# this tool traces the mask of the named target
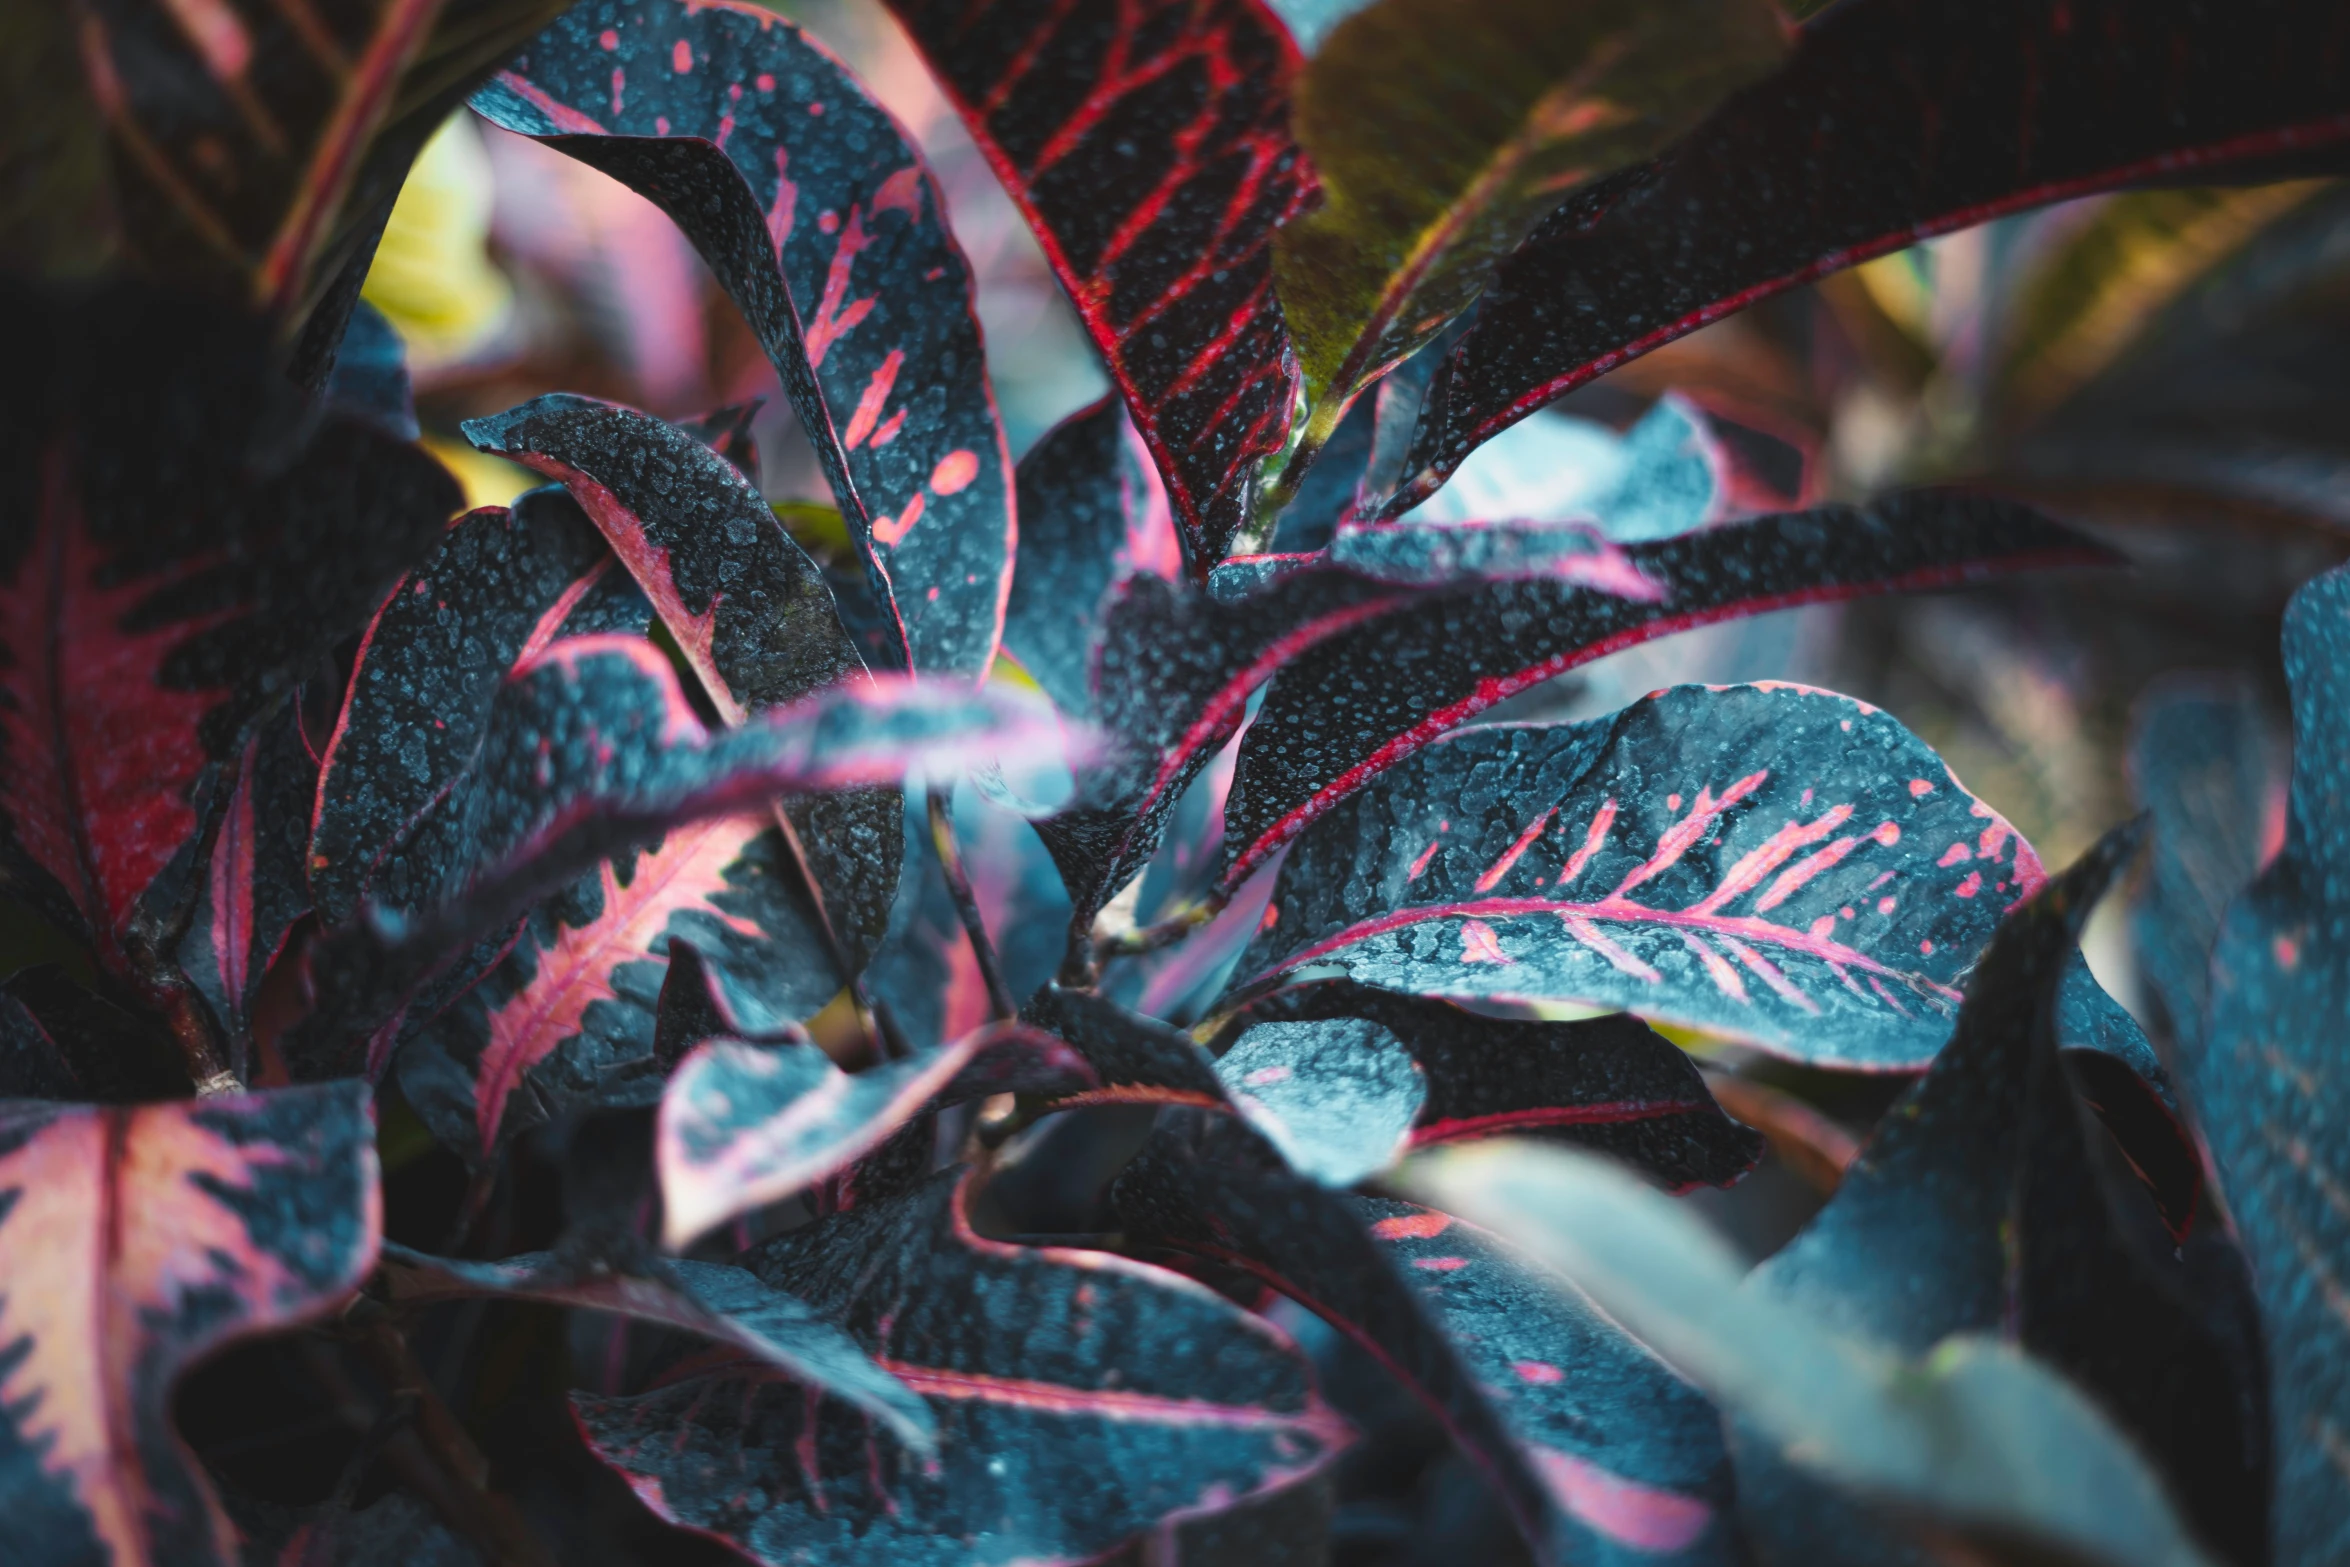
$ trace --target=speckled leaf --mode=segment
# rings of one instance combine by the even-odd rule
[[[1717,1419],[1704,1402],[1587,1306],[1556,1294],[1495,1240],[1438,1214],[1393,1201],[1343,1197],[1287,1171],[1272,1148],[1231,1121],[1193,1116],[1167,1124],[1119,1179],[1112,1194],[1123,1230],[1134,1242],[1236,1267],[1293,1297],[1368,1349],[1435,1413],[1484,1473],[1520,1530],[1545,1562],[1736,1561],[1728,1468]]]
[[[484,508],[452,522],[436,554],[393,586],[360,643],[340,714],[324,752],[310,846],[309,889],[324,923],[338,927],[354,917],[375,870],[394,843],[451,790],[479,752],[493,702],[518,660],[541,651],[559,635],[649,629],[652,611],[574,501],[552,487],[526,492],[511,508]]]
[[[118,975],[149,965],[135,954],[173,925],[179,903],[194,896],[189,846],[242,751],[247,727],[285,694],[295,672],[362,623],[392,577],[428,548],[459,499],[454,481],[423,453],[333,415],[306,426],[296,396],[270,364],[262,328],[229,312],[121,287],[72,303],[17,291],[0,299],[0,354],[13,368],[0,402],[0,484],[0,777],[0,855],[15,893],[66,929],[87,933]],[[157,881],[179,857],[168,888]]]
[[[720,408],[698,418],[674,421],[678,427],[726,459],[756,491],[761,482],[760,454],[752,423],[766,401],[763,397]]]
[[[170,1408],[180,1372],[230,1340],[325,1315],[355,1290],[374,1260],[380,1228],[372,1117],[363,1086],[338,1085],[121,1108],[0,1102],[0,1455],[0,1493],[8,1496],[11,1553],[24,1561],[206,1566],[237,1559],[234,1534],[199,1464],[175,1433]]]
[[[1276,679],[1246,737],[1226,819],[1227,888],[1252,872],[1317,816],[1451,728],[1559,673],[1624,646],[1679,630],[1795,604],[1969,582],[2007,571],[2119,559],[2012,503],[1948,492],[1922,490],[1857,508],[1838,506],[1772,516],[1624,549],[1620,558],[1662,592],[1643,599],[1564,582],[1520,581],[1456,591],[1401,615],[1366,624],[1300,652]]]
[[[948,229],[937,189],[906,135],[837,62],[790,23],[764,10],[672,0],[585,0],[537,39],[472,100],[476,110],[505,128],[536,137],[626,183],[666,210],[702,254],[760,339],[826,472],[893,631],[891,659],[926,672],[984,674],[997,646],[1013,550],[1012,471],[982,359],[969,268]]]
[[[2350,127],[2350,63],[2340,12],[2324,0],[2275,0],[2217,9],[2193,0],[2038,0],[1996,8],[1901,0],[1832,7],[1804,29],[1788,67],[1737,96],[1665,154],[1569,198],[1502,266],[1473,326],[1439,370],[1427,398],[1396,510],[1422,500],[1483,440],[1577,385],[1754,301],[1927,236],[2028,207],[2140,181],[2223,181],[2241,164],[2257,179],[2332,167]]]
[[[1576,186],[1663,148],[1729,94],[1774,68],[1788,51],[1787,31],[1764,0],[1616,0],[1564,7],[1548,0],[1380,0],[1345,18],[1316,51],[1296,82],[1295,131],[1320,177],[1324,201],[1275,237],[1275,276],[1313,406],[1304,440],[1316,448],[1355,393],[1429,339],[1477,295],[1496,263]]]
[[[210,852],[207,871],[178,952],[178,964],[202,996],[231,1047],[232,1066],[238,1066],[252,1035],[254,1002],[262,984],[310,902],[305,874],[309,818],[320,769],[303,735],[297,703],[291,703],[265,721],[246,741]]]
[[[1329,812],[1301,837],[1280,872],[1268,918],[1240,967],[1242,990],[1327,971],[1411,994],[1579,1000],[1729,1035],[1798,1059],[1885,1070],[1921,1066],[1947,1038],[1965,975],[2005,909],[2044,879],[2038,858],[2007,822],[1965,790],[1935,755],[1887,714],[1847,698],[1795,686],[1678,687],[1583,725],[1495,725],[1459,732],[1420,752]]]
[[[1086,719],[1094,714],[1092,670],[1110,591],[1138,571],[1173,580],[1181,575],[1180,553],[1163,487],[1120,402],[1107,397],[1062,421],[1023,457],[1017,469],[1021,538],[1005,621],[1004,646],[1065,714]]]
[[[846,1333],[795,1297],[767,1285],[741,1268],[696,1261],[655,1259],[645,1272],[620,1271],[542,1251],[489,1262],[441,1258],[386,1244],[380,1271],[384,1295],[395,1305],[416,1306],[477,1297],[501,1298],[596,1311],[679,1329],[724,1345],[882,1420],[904,1443],[929,1448],[937,1426],[928,1407],[893,1376],[877,1367]]]
[[[2342,1462],[2350,1447],[2350,1362],[2342,1355],[2341,1258],[2350,1254],[2350,1221],[2341,1198],[2350,1161],[2344,1150],[2343,1080],[2336,1056],[2346,989],[2341,910],[2350,903],[2350,835],[2341,806],[2350,706],[2350,576],[2337,569],[2301,590],[2285,618],[2284,659],[2293,698],[2296,744],[2285,845],[2280,855],[2226,911],[2212,958],[2209,1015],[2199,1041],[2183,1041],[2186,1085],[2254,1272],[2271,1361],[2276,1458],[2275,1559],[2288,1567],[2325,1562],[2350,1547],[2350,1488]]]
[[[1918,1524],[1944,1550],[2123,1567],[2208,1567],[2149,1468],[2122,1434],[2061,1375],[1995,1339],[1958,1333],[1922,1356],[1900,1356],[1774,1298],[1738,1290],[1744,1262],[1706,1221],[1597,1157],[1570,1150],[1494,1143],[1437,1154],[1418,1170],[1413,1189],[1484,1222],[1583,1288],[1601,1307],[1731,1412],[1753,1421],[1817,1477]]]
[[[1282,990],[1248,1007],[1241,1019],[1371,1019],[1400,1039],[1425,1074],[1426,1100],[1410,1133],[1414,1147],[1507,1134],[1571,1143],[1605,1152],[1638,1167],[1672,1191],[1734,1182],[1752,1169],[1762,1150],[1761,1138],[1725,1114],[1684,1052],[1636,1018],[1623,1013],[1564,1023],[1487,1017],[1432,998],[1403,996],[1339,981]]]
[[[401,1048],[402,1090],[443,1143],[471,1160],[487,1159],[513,1136],[572,1109],[592,1104],[651,1103],[662,1091],[655,1022],[673,938],[687,936],[711,959],[707,974],[733,1014],[760,1032],[812,1015],[841,985],[770,814],[757,812],[681,825],[641,853],[621,853],[533,911],[511,950],[486,977]]]
[[[1378,1024],[1358,1017],[1308,1021],[1272,1021],[1248,1026],[1217,1061],[1216,1072],[1234,1109],[1300,1173],[1331,1187],[1350,1186],[1386,1168],[1401,1156],[1428,1095],[1425,1074],[1399,1039]]]
[[[661,1095],[656,1141],[667,1241],[678,1249],[729,1219],[806,1189],[873,1150],[906,1123],[929,1111],[997,1092],[1069,1093],[1090,1085],[1094,1077],[1082,1058],[1053,1037],[1017,1024],[986,1027],[947,1044],[848,1074],[811,1042],[803,1039],[758,1044],[720,1038],[698,1047],[685,1058]]]
[[[588,1442],[661,1517],[726,1539],[762,1563],[851,1563],[883,1558],[920,1567],[1095,1559],[1179,1511],[1222,1507],[1311,1474],[1343,1442],[1343,1429],[1315,1398],[1303,1358],[1263,1321],[1182,1278],[1104,1254],[1003,1245],[974,1235],[965,1218],[965,1177],[948,1171],[902,1197],[861,1207],[772,1241],[745,1259],[751,1271],[842,1325],[877,1363],[930,1402],[940,1430],[935,1460],[913,1458],[857,1412],[744,1365],[687,1375],[632,1398],[573,1397]]]
[[[862,678],[865,669],[818,567],[783,529],[762,497],[736,465],[686,431],[635,411],[569,394],[549,394],[498,416],[468,421],[463,430],[475,446],[532,467],[566,484],[646,593],[724,721],[730,724],[834,683]],[[791,814],[836,930],[859,962],[883,936],[902,858],[897,790],[856,791],[825,803],[795,802]]]
[[[1272,279],[1272,234],[1304,204],[1314,180],[1290,137],[1288,92],[1299,61],[1284,27],[1256,0],[1075,0],[889,0],[1004,184],[1029,219],[1162,472],[1195,574],[1220,561],[1244,518],[1255,463],[1283,447],[1297,385],[1295,361]]]

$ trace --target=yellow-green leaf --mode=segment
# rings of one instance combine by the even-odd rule
[[[1294,128],[1322,178],[1325,204],[1276,237],[1276,283],[1305,371],[1314,427],[1331,426],[1344,403],[1474,300],[1497,261],[1577,185],[1654,153],[1736,89],[1766,73],[1785,56],[1791,35],[1769,0],[1379,0],[1336,27],[1297,80]]]

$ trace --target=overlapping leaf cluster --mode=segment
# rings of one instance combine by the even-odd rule
[[[2130,833],[2052,881],[2025,838],[1888,712],[1798,685],[1676,686],[1583,722],[1471,724],[1520,693],[1632,644],[1780,607],[2121,563],[2116,552],[1997,494],[1927,487],[1841,503],[1755,474],[1758,430],[1683,398],[1649,415],[1654,459],[1560,516],[1421,509],[1479,445],[1557,397],[1714,319],[1929,234],[2096,189],[2329,174],[2350,131],[2350,58],[2335,5],[1844,0],[1797,24],[1763,3],[1362,5],[1341,21],[1253,0],[890,1],[1073,298],[1117,389],[1012,461],[987,378],[968,267],[921,154],[839,60],[778,14],[697,0],[328,0],[276,6],[89,0],[71,32],[11,22],[28,59],[71,58],[39,107],[52,231],[12,234],[0,320],[0,875],[60,961],[13,971],[0,994],[0,1493],[27,1561],[354,1561],[396,1536],[438,1556],[544,1561],[564,1510],[482,1452],[560,1447],[552,1473],[668,1549],[698,1537],[766,1562],[1102,1560],[1325,1561],[1355,1433],[1315,1373],[1364,1352],[1442,1428],[1525,1560],[1882,1562],[1958,1546],[1992,1560],[2324,1562],[2350,1532],[2350,1358],[2336,1341],[2345,1219],[2329,1026],[2338,1016],[2344,578],[2307,588],[2285,629],[2302,742],[2283,847],[2254,884],[2260,763],[2217,698],[2166,710],[2146,738],[2167,1062],[2089,974],[2076,940]],[[551,483],[475,512],[417,443],[405,379],[345,335],[399,173],[457,103],[631,185],[675,221],[750,325],[832,490],[849,552],[821,563],[777,520],[739,408],[680,423],[555,390],[463,431]],[[348,1450],[325,1485],[281,1486],[174,1425],[184,1374],[233,1340],[300,1329],[242,1366],[298,1364]],[[1836,1195],[1791,1245],[1746,1277],[1656,1192],[1732,1185],[1767,1137],[1811,1156]],[[1684,1051],[1692,1039],[1810,1068],[1916,1078],[1854,1159],[1806,1131],[1797,1106]],[[2095,379],[2102,339],[2052,295],[2020,370],[2046,406]],[[515,1436],[472,1393],[537,1379],[561,1423]],[[529,1350],[468,1356],[485,1309]]]

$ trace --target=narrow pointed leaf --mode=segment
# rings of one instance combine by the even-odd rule
[[[2350,1446],[2350,1364],[2342,1354],[2341,1258],[2350,1253],[2350,1218],[2340,1200],[2350,1163],[2343,1141],[2341,1069],[2334,1048],[2345,992],[2340,912],[2350,897],[2350,836],[2340,804],[2350,699],[2343,622],[2350,599],[2350,577],[2336,569],[2301,590],[2287,610],[2283,648],[2293,703],[2296,743],[2284,849],[2224,914],[2212,960],[2210,1010],[2199,1039],[2183,1040],[2184,1077],[2256,1281],[2271,1365],[2276,1476],[2275,1560],[2290,1567],[2323,1562],[2350,1545],[2350,1485],[2340,1459]]]
[[[262,984],[310,902],[306,880],[307,828],[320,770],[302,734],[298,701],[272,716],[245,742],[193,913],[178,948],[178,964],[204,998],[237,1054],[252,1035],[255,1002]]]
[[[268,361],[262,328],[240,316],[119,287],[72,304],[18,292],[0,303],[11,366],[0,474],[10,497],[0,527],[0,854],[18,894],[66,929],[86,933],[118,975],[146,965],[129,953],[169,927],[194,865],[187,850],[252,724],[283,696],[294,675],[364,620],[391,578],[427,549],[459,498],[453,480],[424,454],[353,422],[329,415],[300,438],[302,410]],[[169,889],[156,880],[179,857]]]
[[[1090,1085],[1093,1077],[1081,1057],[1050,1036],[1014,1024],[982,1029],[945,1045],[849,1075],[805,1038],[764,1045],[720,1038],[698,1047],[680,1064],[661,1096],[656,1145],[667,1243],[679,1249],[727,1220],[806,1189],[875,1149],[900,1127],[932,1110],[998,1092],[1042,1092],[1062,1095]]]
[[[1111,589],[1138,571],[1173,580],[1181,575],[1181,560],[1165,491],[1121,404],[1107,397],[1067,418],[1044,436],[1019,464],[1017,475],[1022,534],[1006,615],[1004,647],[1067,715],[1090,718],[1094,713],[1092,670]]]
[[[585,0],[537,39],[472,100],[475,110],[504,128],[535,137],[619,179],[662,207],[696,246],[760,339],[826,472],[890,628],[891,663],[930,672],[984,674],[1000,633],[1013,538],[1011,467],[985,371],[968,266],[947,227],[937,188],[905,134],[835,59],[771,12],[674,0]]]
[[[2188,0],[2040,0],[1995,8],[1904,2],[1835,6],[1806,27],[1786,68],[1737,96],[1662,156],[1571,197],[1503,264],[1473,326],[1436,374],[1410,454],[1412,477],[1392,503],[1398,511],[1424,498],[1482,441],[1577,385],[1743,306],[1840,268],[2003,213],[2145,180],[2225,182],[2236,165],[2265,180],[2286,169],[2328,170],[2350,130],[2350,58],[2328,44],[2342,20],[2323,0],[2273,0],[2223,12]],[[2128,92],[2120,84],[2156,79],[2162,92]]]
[[[1922,1358],[1902,1357],[1826,1325],[1802,1309],[1736,1289],[1743,1264],[1701,1219],[1589,1154],[1499,1143],[1433,1155],[1414,1188],[1494,1229],[1562,1273],[1729,1411],[1751,1419],[1816,1476],[1982,1549],[2038,1549],[2106,1567],[2203,1567],[2208,1561],[2188,1536],[2152,1471],[2089,1400],[2041,1364],[1995,1341],[1964,1334],[1943,1340]]]
[[[1577,185],[1661,150],[1729,94],[1773,69],[1787,52],[1788,35],[1772,9],[1758,0],[1629,1],[1562,7],[1539,0],[1486,0],[1468,7],[1444,0],[1381,0],[1341,22],[1301,72],[1295,88],[1295,129],[1321,180],[1323,203],[1278,233],[1275,273],[1312,402],[1334,412],[1386,368],[1419,347],[1474,298],[1494,266]]]
[[[1539,1276],[1497,1242],[1448,1217],[1388,1200],[1345,1197],[1284,1169],[1273,1149],[1232,1122],[1169,1122],[1120,1177],[1112,1196],[1124,1231],[1134,1242],[1238,1268],[1299,1301],[1366,1348],[1435,1414],[1480,1469],[1541,1561],[1736,1561],[1728,1508],[1730,1475],[1717,1419],[1704,1402],[1588,1307],[1548,1292]]]
[[[323,1316],[354,1292],[374,1261],[380,1227],[372,1117],[363,1087],[339,1085],[123,1108],[0,1103],[0,1482],[10,1500],[9,1543],[26,1561],[110,1561],[118,1567],[200,1567],[237,1559],[234,1534],[202,1468],[175,1432],[170,1403],[180,1372],[231,1340]]]
[[[1095,342],[1163,476],[1195,575],[1221,561],[1244,518],[1255,464],[1283,447],[1297,384],[1295,362],[1272,279],[1272,235],[1307,199],[1313,175],[1291,139],[1289,92],[1298,57],[1283,25],[1257,0],[1149,0],[1139,8],[1100,0],[1051,7],[1032,0],[890,0],[999,177],[1027,217]]]
[[[1888,715],[1850,699],[1796,687],[1679,687],[1585,724],[1496,726],[1462,731],[1419,753],[1331,811],[1302,836],[1280,871],[1268,920],[1242,962],[1243,988],[1265,987],[1283,974],[1342,974],[1359,982],[1416,994],[1573,1000],[1723,1033],[1796,1058],[1884,1070],[1922,1065],[1947,1038],[1965,975],[2005,909],[2044,880],[2038,858],[2007,822],[1959,785],[1939,759]]]
[[[415,1306],[485,1296],[597,1311],[690,1332],[726,1345],[884,1421],[899,1439],[918,1449],[930,1446],[937,1426],[927,1405],[870,1360],[848,1335],[804,1303],[736,1267],[686,1260],[663,1261],[654,1273],[641,1274],[584,1266],[550,1253],[523,1254],[492,1263],[446,1259],[387,1244],[380,1273],[391,1303]]]
[[[1410,1132],[1414,1147],[1499,1135],[1531,1136],[1589,1147],[1637,1166],[1671,1190],[1732,1183],[1754,1167],[1763,1146],[1757,1134],[1725,1115],[1685,1053],[1651,1028],[1625,1013],[1565,1023],[1489,1018],[1437,1000],[1399,995],[1336,981],[1282,990],[1248,1007],[1244,1020],[1358,1018],[1374,1021],[1401,1041],[1425,1074],[1426,1100]]]
[[[391,846],[450,791],[479,751],[495,698],[518,661],[541,650],[559,635],[648,629],[652,612],[575,502],[552,488],[528,492],[512,507],[474,511],[452,523],[435,553],[386,595],[358,650],[341,713],[325,748],[311,839],[308,883],[321,917],[330,927],[348,923]]]
[[[1226,820],[1227,888],[1252,872],[1317,816],[1439,736],[1509,697],[1606,652],[1668,633],[1790,605],[1972,581],[2009,571],[2116,559],[2011,502],[1923,490],[1857,508],[1840,506],[1776,515],[1623,549],[1622,560],[1656,590],[1641,598],[1565,582],[1517,581],[1455,591],[1405,615],[1370,622],[1302,650],[1277,677],[1245,740]]]
[[[663,1518],[721,1537],[760,1562],[1005,1563],[1099,1558],[1175,1513],[1224,1507],[1313,1473],[1343,1441],[1342,1428],[1315,1398],[1303,1359],[1272,1328],[1186,1279],[1103,1254],[1007,1246],[974,1235],[965,1218],[965,1176],[946,1172],[901,1198],[860,1208],[771,1242],[747,1259],[753,1273],[841,1324],[877,1363],[928,1401],[939,1425],[937,1457],[923,1462],[854,1411],[743,1365],[688,1376],[629,1398],[573,1397],[589,1445]],[[1191,1347],[1181,1356],[1148,1351],[1175,1342]]]

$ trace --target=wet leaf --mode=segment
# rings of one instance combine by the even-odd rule
[[[947,1171],[900,1198],[867,1205],[770,1242],[746,1259],[751,1271],[842,1325],[876,1362],[928,1401],[939,1426],[937,1457],[923,1462],[854,1411],[744,1364],[689,1375],[628,1398],[573,1397],[589,1445],[663,1518],[722,1537],[760,1562],[851,1562],[996,1563],[1094,1558],[1180,1511],[1227,1506],[1313,1473],[1344,1439],[1343,1430],[1314,1396],[1303,1359],[1269,1326],[1185,1279],[1105,1254],[1009,1246],[974,1235],[964,1217],[966,1177]]]
[[[174,1429],[170,1402],[180,1373],[228,1341],[324,1316],[355,1291],[374,1261],[381,1226],[372,1120],[365,1088],[350,1084],[128,1107],[0,1103],[0,1379],[0,1486],[10,1498],[9,1543],[25,1560],[202,1565],[237,1560],[235,1536],[209,1481]]]
[[[1730,312],[1821,275],[1998,214],[2148,179],[2225,181],[2235,165],[2256,180],[2332,168],[2350,100],[2350,60],[2311,41],[2335,36],[2336,14],[2319,0],[2280,0],[2222,13],[2186,0],[2040,0],[2002,9],[1876,3],[1834,6],[1805,26],[1788,66],[1738,95],[1668,151],[1571,197],[1501,266],[1473,327],[1436,372],[1395,509],[1423,500],[1481,442],[1572,388]],[[2164,92],[2127,93],[2118,84],[2160,78]]]
[[[472,100],[477,113],[603,170],[661,206],[700,251],[763,345],[825,470],[889,626],[889,664],[937,673],[984,674],[995,652],[1012,558],[1012,474],[971,308],[971,273],[947,226],[935,182],[898,126],[831,55],[772,12],[675,0],[590,0],[572,7]]]
[[[1217,1061],[1216,1070],[1232,1107],[1300,1173],[1327,1186],[1348,1187],[1392,1165],[1409,1143],[1413,1123],[1425,1104],[1428,1085],[1418,1064],[1392,1033],[1367,1019],[1341,1018],[1312,1021],[1274,1021],[1248,1026]]]
[[[1221,561],[1244,518],[1255,464],[1283,447],[1297,384],[1295,363],[1272,278],[1272,236],[1312,191],[1312,175],[1290,136],[1289,96],[1298,56],[1281,23],[1256,0],[1147,0],[1140,8],[1099,0],[1054,7],[1027,0],[891,0],[891,8],[928,60],[980,148],[1031,223],[1157,462],[1195,575]]]

